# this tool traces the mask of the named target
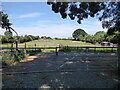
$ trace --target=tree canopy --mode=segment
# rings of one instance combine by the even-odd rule
[[[12,32],[11,31],[7,31],[3,34],[8,37],[12,37]]]
[[[4,12],[0,11],[0,20],[1,18],[0,23],[0,27],[4,29],[5,29],[10,32],[13,31],[17,34],[17,37],[18,35],[16,31],[11,27],[12,23],[11,24],[8,18],[8,15],[3,13]]]
[[[89,16],[92,17],[98,17],[99,20],[103,22],[102,23],[103,28],[107,28],[111,30],[111,27],[113,32],[119,31],[118,32],[120,36],[120,11],[119,12],[120,8],[120,3],[118,2],[64,2],[61,0],[63,2],[58,2],[58,0],[48,0],[47,4],[50,5],[51,5],[52,9],[55,13],[60,13],[61,17],[64,19],[68,17],[70,17],[71,20],[75,20],[73,19],[77,18],[77,22],[80,24],[81,24],[81,20],[88,18]]]
[[[67,18],[68,15],[72,21],[73,19],[74,21],[75,17],[79,19],[76,21],[80,24],[82,19],[88,18],[88,16],[94,17],[96,13],[98,15],[99,15],[99,11],[103,10],[105,8],[105,4],[103,3],[93,2],[95,3],[91,2],[57,2],[57,0],[53,0],[51,3],[51,0],[48,0],[47,4],[50,5],[52,5],[52,10],[56,13],[60,13],[62,18],[65,19],[63,18]],[[94,8],[95,7],[97,8]]]
[[[94,40],[98,42],[101,42],[105,40],[106,33],[103,31],[99,31],[95,33],[94,36],[95,39]]]
[[[78,36],[82,35],[80,36],[84,37],[88,34],[82,29],[78,29],[74,31],[72,35],[76,41],[78,38]]]
[[[105,34],[105,32],[103,31],[99,31],[94,34],[95,35],[100,35],[104,36]]]

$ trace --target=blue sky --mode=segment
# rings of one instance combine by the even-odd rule
[[[28,34],[33,35],[45,36],[49,36],[53,38],[55,37],[66,38],[71,37],[73,32],[77,29],[79,28],[83,29],[89,34],[93,34],[98,31],[107,31],[104,29],[102,29],[101,21],[100,23],[96,18],[89,18],[85,20],[82,21],[82,24],[79,24],[75,21],[78,19],[74,20],[70,20],[69,16],[67,19],[62,19],[60,15],[55,13],[51,10],[51,6],[47,5],[47,3],[45,2],[2,2],[2,8],[3,12],[8,14],[9,16],[10,21],[13,25],[12,26],[18,33],[20,35],[24,35]],[[3,34],[5,30],[0,30],[0,33]]]

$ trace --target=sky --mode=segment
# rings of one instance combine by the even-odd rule
[[[73,20],[70,20],[70,19],[68,16],[67,19],[62,19],[59,13],[54,13],[52,10],[50,5],[46,5],[48,4],[45,2],[2,2],[1,4],[2,10],[3,12],[8,14],[10,22],[14,25],[11,26],[17,31],[19,35],[29,35],[44,36],[48,36],[53,38],[57,37],[62,38],[67,38],[72,36],[72,34],[75,30],[80,28],[84,30],[89,34],[93,35],[94,34],[98,31],[106,31],[106,29],[103,29],[100,21],[98,21],[98,18],[89,18],[82,21],[82,24],[78,24],[77,21],[77,19]],[[0,34],[4,34],[5,30],[4,30],[0,28]]]

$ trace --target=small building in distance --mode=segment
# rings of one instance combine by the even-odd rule
[[[101,46],[109,46],[110,44],[110,42],[101,42]]]

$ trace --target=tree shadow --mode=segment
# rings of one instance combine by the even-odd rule
[[[96,54],[92,53],[88,54],[84,53],[59,53],[58,57],[57,55],[56,57],[55,53],[44,53],[42,54],[37,54],[37,55],[33,57],[35,58],[31,57],[31,60],[27,60],[23,62],[21,62],[16,65],[9,68],[4,69],[3,72],[3,73],[8,72],[27,72],[29,73],[16,74],[12,74],[4,75],[3,78],[3,84],[4,84],[3,88],[112,88],[119,82],[116,82],[116,81],[112,79],[116,77],[113,76],[109,77],[108,76],[104,74],[103,75],[104,71],[97,71],[100,69],[106,68],[99,65],[102,65],[101,59],[106,61],[109,59],[102,59],[100,56],[101,54],[99,53]],[[115,61],[110,58],[109,61]],[[96,65],[96,67],[91,67],[94,66],[94,62]],[[37,71],[39,72],[34,72],[30,73],[32,71]],[[95,55],[99,56],[100,57],[94,57]],[[91,71],[94,69],[96,69],[96,71]],[[103,55],[105,55],[104,52]],[[112,58],[114,56],[113,54]],[[87,69],[88,67],[88,71]]]

